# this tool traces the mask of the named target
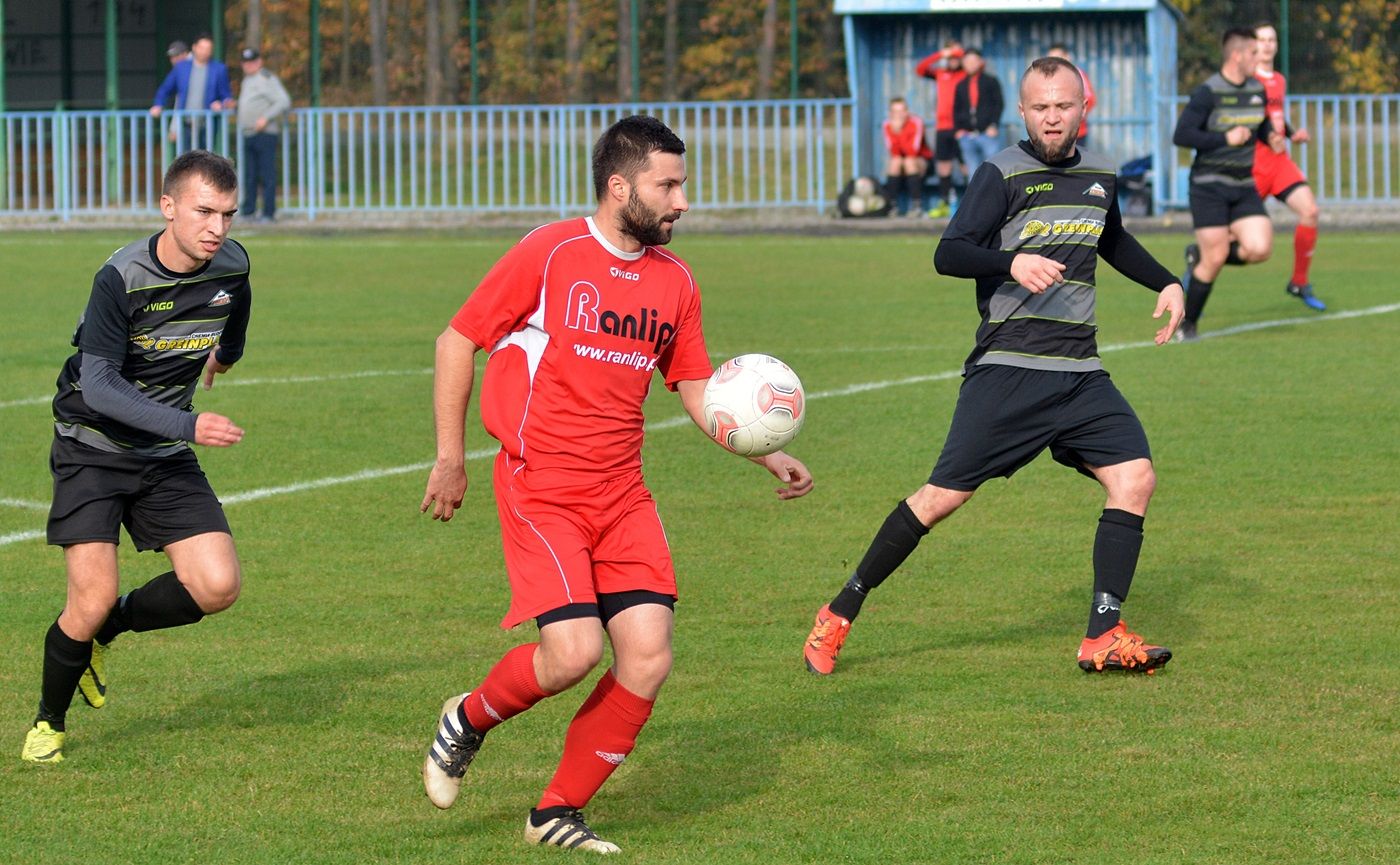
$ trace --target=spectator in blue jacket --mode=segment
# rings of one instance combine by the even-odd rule
[[[150,111],[151,117],[159,117],[173,94],[175,111],[201,112],[208,111],[219,112],[234,105],[227,67],[220,61],[212,59],[213,41],[209,34],[201,34],[192,45],[190,58],[175,64],[156,92]],[[205,149],[219,137],[221,116],[216,115],[200,115],[187,118],[187,123],[173,125],[170,133],[171,141],[177,141],[180,151],[192,147]]]

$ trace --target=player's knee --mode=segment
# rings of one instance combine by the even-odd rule
[[[543,655],[543,668],[539,677],[541,686],[547,691],[554,692],[565,690],[577,684],[589,675],[601,660],[603,652],[601,641],[595,643],[588,641],[573,641],[566,645],[553,647]]]
[[[1271,256],[1272,244],[1269,239],[1255,239],[1248,241],[1241,241],[1239,253],[1242,260],[1251,263],[1259,263],[1265,261]]]
[[[83,640],[90,639],[104,623],[116,603],[116,591],[103,588],[70,595],[61,618],[60,626],[72,639]]]
[[[1320,210],[1316,203],[1312,203],[1297,210],[1300,224],[1309,227],[1317,227],[1319,220]]]
[[[241,592],[241,574],[239,566],[235,564],[211,568],[200,573],[186,584],[188,589],[203,612],[208,615],[224,611],[235,603]]]

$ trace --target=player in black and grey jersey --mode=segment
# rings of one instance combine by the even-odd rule
[[[1081,669],[1151,672],[1171,659],[1168,649],[1147,644],[1120,620],[1120,608],[1132,582],[1142,542],[1144,516],[1156,483],[1148,443],[1138,418],[1102,368],[1096,347],[1095,274],[1099,257],[1135,281],[1159,293],[1153,318],[1170,315],[1155,337],[1158,345],[1169,341],[1184,312],[1182,287],[1123,227],[1116,199],[1114,166],[1103,157],[1075,148],[1084,109],[1084,89],[1077,68],[1061,58],[1046,57],[1033,62],[1021,78],[1019,105],[1029,138],[995,155],[979,169],[937,249],[934,262],[939,273],[976,279],[977,305],[982,318],[944,448],[927,483],[893,509],[843,590],[819,612],[803,654],[810,670],[823,675],[832,672],[839,651],[866,596],[904,562],[930,528],[964,505],[985,480],[1010,476],[1048,447],[1056,460],[1100,481],[1108,500],[1098,524],[1093,553],[1094,589],[1088,627],[1077,658]]]
[[[231,606],[240,592],[241,574],[228,523],[188,443],[226,448],[240,441],[244,432],[224,415],[192,412],[192,396],[201,377],[206,390],[242,356],[251,300],[248,253],[227,236],[236,208],[237,178],[230,161],[200,149],[177,157],[165,175],[161,205],[167,228],[116,251],[96,274],[89,301],[72,340],[78,350],[62,366],[54,399],[55,433],[50,462],[55,489],[47,527],[48,543],[64,547],[68,586],[66,606],[45,636],[40,710],[26,737],[22,759],[40,764],[62,761],[66,716],[76,688],[94,709],[106,704],[105,651],[118,634],[186,625]],[[123,524],[138,550],[164,550],[173,568],[118,599],[117,542]]]
[[[1187,292],[1186,313],[1178,338],[1195,340],[1198,321],[1219,272],[1225,264],[1240,265],[1267,261],[1272,249],[1272,227],[1253,176],[1256,140],[1278,150],[1284,142],[1268,121],[1264,85],[1253,75],[1257,66],[1257,41],[1253,30],[1235,27],[1224,34],[1221,70],[1195,89],[1179,118],[1172,141],[1178,146],[1196,149],[1190,176],[1189,197],[1196,240],[1186,248],[1186,271],[1182,280]]]

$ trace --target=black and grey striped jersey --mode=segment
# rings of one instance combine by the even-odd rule
[[[176,273],[165,268],[156,256],[158,234],[117,250],[96,274],[90,298],[71,341],[79,350],[67,359],[59,375],[53,407],[56,433],[102,450],[164,456],[188,448],[187,442],[129,425],[92,409],[83,397],[81,374],[84,354],[106,358],[120,366],[121,378],[133,385],[143,397],[174,410],[190,412],[195,389],[210,351],[217,346],[219,362],[232,364],[242,355],[251,302],[248,253],[229,238],[211,261],[192,273]]]
[[[1179,118],[1173,137],[1175,145],[1196,149],[1190,177],[1192,183],[1218,183],[1234,186],[1254,186],[1252,173],[1256,141],[1267,135],[1266,99],[1263,84],[1251,75],[1243,83],[1235,84],[1218,72],[1193,91],[1189,101]],[[1225,133],[1236,125],[1254,130],[1255,135],[1241,145],[1229,145]]]
[[[977,172],[939,244],[934,263],[941,274],[976,278],[977,305],[982,321],[966,365],[997,364],[1043,370],[1090,371],[1102,368],[1096,347],[1096,268],[1100,256],[1133,281],[1159,292],[1177,279],[1146,252],[1123,227],[1116,197],[1116,170],[1107,157],[1081,149],[1064,161],[1049,165],[1038,158],[1027,141],[992,156]],[[1010,277],[1011,261],[1023,253],[1043,256],[1065,264],[1062,281],[1037,295]]]

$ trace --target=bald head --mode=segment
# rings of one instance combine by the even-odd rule
[[[1031,63],[1021,77],[1020,87],[1021,101],[1026,102],[1028,85],[1035,83],[1035,79],[1049,80],[1063,73],[1067,73],[1074,79],[1069,85],[1078,95],[1080,102],[1084,100],[1083,81],[1076,66],[1065,58],[1047,56],[1039,58]]]

